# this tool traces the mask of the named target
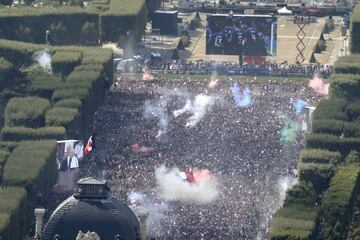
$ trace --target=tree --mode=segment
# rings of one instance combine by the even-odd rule
[[[53,44],[58,45],[65,44],[68,42],[67,39],[67,29],[63,24],[62,22],[57,22],[59,23],[53,23],[49,26],[50,34],[50,43]]]
[[[309,61],[311,63],[317,63],[317,60],[316,60],[314,52],[313,52]]]
[[[181,37],[177,46],[177,49],[180,50],[184,50],[185,48],[184,44],[182,40],[182,39]]]
[[[195,17],[195,19],[199,20],[200,22],[201,20],[200,15],[198,11],[197,10]]]
[[[347,156],[345,160],[345,164],[348,165],[353,165],[360,166],[360,157],[358,152],[356,151],[351,151]]]
[[[177,48],[176,47],[173,51],[172,56],[171,58],[175,60],[179,59],[179,52]]]
[[[93,23],[89,22],[85,22],[82,28],[81,37],[81,43],[85,45],[96,45],[98,41],[98,37],[97,26]]]
[[[320,38],[320,40],[325,41],[325,39],[323,33],[321,33]]]
[[[11,0],[0,0],[0,5],[12,5],[13,1]]]
[[[16,35],[18,40],[26,42],[32,42],[33,38],[32,37],[32,31],[30,27],[27,27],[20,25],[16,31]]]

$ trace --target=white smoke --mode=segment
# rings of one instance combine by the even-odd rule
[[[281,176],[279,177],[277,185],[279,194],[279,202],[278,200],[279,206],[277,207],[281,207],[285,199],[287,190],[291,189],[297,182],[297,177],[296,179],[295,175],[288,175],[286,176]]]
[[[175,201],[188,202],[200,204],[206,204],[215,201],[219,193],[217,188],[218,184],[216,178],[212,176],[192,184],[181,178],[182,172],[177,168],[168,169],[163,165],[155,169],[155,176],[157,184],[159,191],[159,196],[163,199],[167,201]]]
[[[38,64],[42,67],[44,71],[50,74],[52,73],[51,60],[50,50],[47,48],[37,52],[36,53],[35,59]]]
[[[207,112],[211,110],[215,103],[216,98],[212,96],[209,96],[204,94],[200,94],[195,97],[194,101],[187,99],[185,104],[183,108],[174,111],[173,114],[176,118],[177,117],[187,112],[191,113],[192,115],[187,119],[186,126],[187,127],[192,128],[190,127],[195,127],[202,118],[204,118],[207,113]]]
[[[155,236],[157,232],[161,232],[162,225],[161,221],[167,217],[168,207],[166,203],[153,200],[152,197],[143,193],[133,191],[128,193],[128,198],[130,202],[130,206],[133,211],[138,214],[142,211],[147,211],[149,214],[147,220],[147,234],[151,236]]]
[[[145,110],[143,115],[145,119],[150,119],[154,118],[158,119],[158,125],[159,129],[157,137],[159,137],[163,134],[166,133],[169,123],[169,119],[167,113],[167,107],[168,97],[164,96],[161,96],[159,100],[155,102],[151,102],[149,101],[145,102]]]

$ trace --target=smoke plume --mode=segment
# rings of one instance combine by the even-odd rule
[[[215,201],[218,195],[217,182],[216,178],[208,174],[207,177],[201,176],[197,176],[199,180],[195,183],[190,183],[185,180],[181,179],[182,172],[177,168],[168,169],[163,165],[155,169],[155,175],[160,197],[167,201],[175,201],[188,202],[200,204],[206,204]]]
[[[308,106],[308,104],[304,101],[300,99],[298,99],[294,104],[295,112],[296,114],[300,114],[303,111],[304,107]]]
[[[36,52],[35,59],[38,64],[42,67],[44,71],[50,74],[52,73],[51,63],[51,59],[50,50],[47,48],[40,51]]]
[[[154,102],[150,102],[150,101],[145,102],[145,110],[143,114],[144,118],[147,119],[154,119],[152,118],[158,119],[158,125],[159,129],[157,137],[159,137],[163,134],[166,133],[168,127],[169,121],[166,108],[167,106],[168,98],[165,96],[161,96],[159,100]]]
[[[293,143],[296,141],[297,133],[300,127],[298,123],[295,121],[290,120],[292,119],[287,119],[284,126],[283,127],[280,132],[281,136],[281,141],[286,144]]]
[[[212,96],[209,96],[204,94],[200,94],[194,97],[196,98],[192,101],[189,99],[187,99],[183,108],[173,111],[174,118],[175,117],[177,117],[187,112],[193,114],[187,119],[186,126],[188,128],[195,127],[198,123],[207,113],[207,112],[211,110],[215,103],[216,98]]]
[[[329,93],[329,83],[324,83],[323,79],[321,78],[319,74],[315,74],[312,80],[311,79],[308,86],[314,90],[317,93],[321,95],[328,95]]]
[[[242,108],[247,107],[251,104],[252,98],[252,94],[249,88],[246,87],[242,93],[240,93],[240,88],[239,88],[237,83],[234,83],[232,87],[230,87],[231,93],[232,91],[233,96],[236,106]]]
[[[147,211],[149,214],[147,220],[147,233],[151,236],[155,236],[157,232],[160,232],[162,227],[161,221],[167,217],[168,208],[167,204],[161,201],[156,201],[150,196],[143,193],[132,191],[127,194],[129,200],[130,206],[135,213],[139,213],[141,211]]]

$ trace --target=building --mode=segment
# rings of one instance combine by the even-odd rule
[[[55,239],[62,240],[72,240],[79,239],[83,233],[90,233],[96,237],[94,239],[114,240],[118,239],[125,240],[141,240],[140,225],[139,220],[129,207],[109,194],[109,188],[106,181],[100,181],[93,178],[85,178],[78,181],[74,195],[68,198],[58,206],[51,216],[43,230],[40,239],[43,240],[51,240]],[[37,225],[36,229],[39,229],[39,222],[37,217]]]

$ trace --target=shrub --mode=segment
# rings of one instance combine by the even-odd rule
[[[15,240],[22,239],[27,231],[26,224],[28,219],[26,219],[26,192],[23,188],[15,187],[6,187],[0,189],[0,237],[9,240]]]
[[[63,99],[55,103],[55,107],[62,107],[71,108],[75,108],[79,110],[81,107],[81,100],[80,100],[76,98],[66,98],[68,99]]]
[[[339,150],[341,146],[340,139],[339,137],[333,135],[325,134],[310,133],[305,135],[305,147],[308,148],[315,149],[319,149],[333,151],[335,152]]]
[[[81,127],[80,116],[78,110],[74,108],[55,107],[51,109],[46,113],[46,125],[49,126],[61,126],[65,127],[68,134],[68,136],[75,135],[75,134],[80,132],[81,131]]]
[[[15,127],[4,127],[1,132],[1,139],[4,141],[15,141],[32,140],[53,139],[61,140],[66,138],[66,133],[64,128],[62,127],[46,127],[34,129],[35,128]]]
[[[356,5],[351,16],[350,36],[350,49],[353,54],[356,53],[360,53],[360,45],[359,47],[360,39],[360,6],[358,5]]]
[[[346,105],[346,101],[342,99],[334,98],[328,98],[330,99],[325,99],[321,100],[313,114],[313,119],[328,119],[341,120],[345,120],[346,117],[344,112],[345,110]]]
[[[346,239],[348,227],[350,220],[350,214],[352,210],[352,206],[354,198],[358,191],[359,183],[359,167],[348,166],[346,167],[340,167],[336,172],[335,176],[331,179],[330,186],[324,197],[322,202],[321,211],[323,218],[323,226],[321,230],[320,236],[324,239]]]
[[[200,27],[201,23],[200,25],[200,20],[196,18],[195,18],[193,19],[192,19],[189,25],[189,29],[191,30],[195,30]]]
[[[300,156],[300,162],[305,163],[310,163],[327,164],[331,163],[332,164],[336,164],[340,162],[341,160],[341,154],[338,152],[333,152],[325,150],[317,149],[305,149],[301,151]]]
[[[271,226],[270,231],[270,240],[306,240],[311,239],[314,234],[317,224],[317,218],[318,212],[315,207],[306,207],[302,205],[294,205],[286,207],[281,209],[274,215]]]
[[[316,195],[313,185],[309,182],[300,181],[300,182],[295,185],[294,187],[287,191],[286,200],[285,198],[284,205],[282,206],[286,207],[294,205],[300,205],[302,204],[307,206],[311,206],[315,204],[317,196]]]
[[[347,120],[349,121],[353,121],[357,119],[359,119],[360,115],[360,102],[358,101],[356,102],[351,102],[347,104],[346,111],[345,110]]]
[[[36,127],[40,127],[44,125],[45,119],[44,115],[46,111],[50,106],[50,102],[46,99],[35,97],[25,97],[23,98],[12,98],[8,103],[5,110],[5,124],[8,126],[17,126]]]
[[[358,152],[356,151],[351,151],[347,156],[345,160],[345,164],[348,165],[360,166],[360,156]]]
[[[13,64],[6,60],[5,58],[1,57],[0,58],[0,89],[1,89],[5,88],[6,84],[6,81],[9,81],[12,76],[13,78],[12,73],[14,72],[14,68]]]
[[[54,72],[59,73],[66,76],[72,72],[76,66],[78,66],[81,62],[81,53],[77,52],[63,51],[56,51],[56,53],[52,56],[51,61],[52,68]]]
[[[31,95],[36,95],[43,98],[51,99],[53,93],[55,88],[60,84],[62,83],[62,77],[56,74],[48,74],[41,70],[42,71],[38,71],[34,70],[36,71],[28,71],[26,77],[26,79],[30,82],[30,86],[29,90]]]
[[[334,66],[334,72],[337,74],[360,74],[360,61],[359,63],[360,55],[358,54],[351,54],[353,55],[348,55],[340,57],[339,58],[335,63]]]
[[[0,141],[0,149],[5,150],[9,152],[12,152],[14,148],[15,148],[19,145],[18,144],[17,142],[4,141]]]
[[[344,98],[351,100],[354,99],[360,98],[360,76],[358,75],[346,74],[335,74],[332,79],[330,83],[331,91],[331,95],[335,97]]]
[[[0,149],[0,166],[4,166],[9,155],[10,154],[9,151],[4,150]]]
[[[28,193],[31,197],[35,197],[37,192],[42,193],[45,200],[49,195],[52,188],[56,182],[57,178],[57,170],[56,155],[57,145],[56,141],[50,140],[45,141],[24,141],[19,144],[17,148],[14,149],[8,159],[4,169],[3,182],[4,186],[16,186],[25,187]],[[34,204],[36,199],[31,199]]]
[[[97,24],[89,22],[85,22],[82,28],[81,41],[82,44],[87,45],[96,45],[98,42],[98,28]]]
[[[360,138],[360,122],[358,121],[356,122],[354,122],[346,123],[344,127],[344,135],[345,137]]]
[[[343,131],[344,122],[339,120],[333,120],[319,119],[315,119],[313,120],[312,131],[315,133],[319,133],[330,134],[339,136],[342,135]]]
[[[52,99],[55,102],[63,99],[72,98],[76,97],[82,100],[86,99],[89,95],[89,90],[85,88],[65,88],[63,89],[58,89],[54,91]]]
[[[329,182],[331,178],[334,174],[334,168],[332,165],[328,164],[305,163],[300,163],[298,168],[300,181],[310,182],[313,185],[314,189],[317,193],[321,193],[322,191],[326,190],[329,184]]]

